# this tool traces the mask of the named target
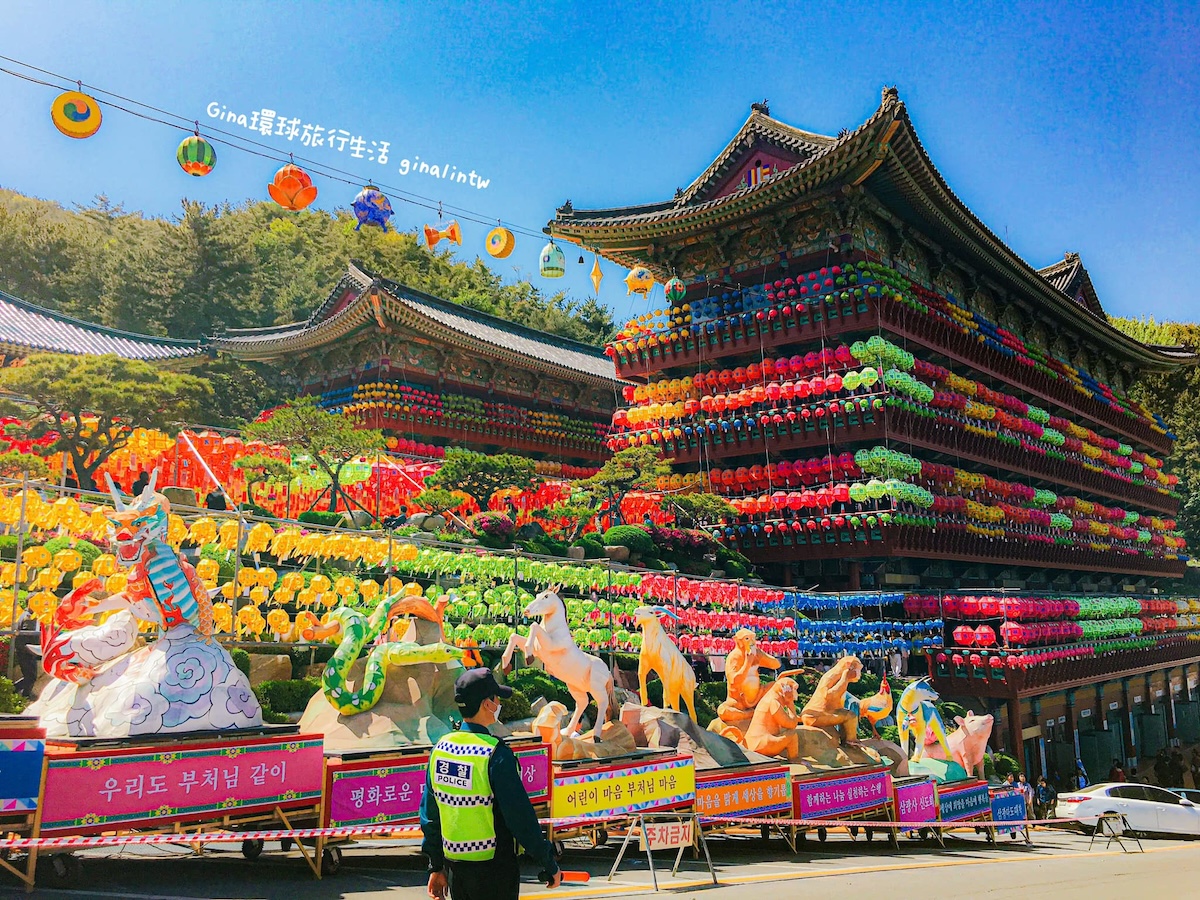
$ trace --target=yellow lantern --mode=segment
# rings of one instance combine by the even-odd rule
[[[67,548],[60,551],[54,555],[53,560],[54,568],[63,573],[71,572],[79,569],[82,562],[82,558],[79,552],[73,549]]]
[[[266,588],[272,588],[276,583],[278,579],[277,572],[272,568],[268,567],[264,567],[257,570],[257,578],[258,584]]]
[[[258,581],[257,571],[248,567],[244,567],[238,570],[236,581],[240,590],[256,585]]]
[[[300,605],[307,606],[311,605],[316,601],[317,597],[316,592],[310,588],[306,588],[298,592],[297,597],[297,601]]]
[[[231,519],[224,522],[218,530],[218,544],[223,550],[231,551],[237,549],[240,525],[239,521]]]
[[[128,574],[124,572],[117,572],[107,578],[105,582],[105,588],[109,593],[114,594],[121,593],[126,587],[128,580]]]
[[[50,551],[44,546],[36,546],[25,549],[22,555],[22,561],[25,565],[36,568],[40,568],[50,565],[52,558]]]
[[[0,591],[0,627],[8,628],[12,626],[13,622],[13,613],[14,595],[12,590],[5,589]]]
[[[342,576],[337,579],[333,586],[334,592],[343,598],[355,592],[356,586],[354,579],[348,576]]]
[[[113,575],[117,570],[117,564],[116,557],[112,554],[102,554],[94,560],[92,567],[93,574],[103,577]]]
[[[273,597],[273,601],[279,605],[286,605],[291,603],[295,597],[294,592],[283,590],[277,590]]]
[[[280,584],[282,589],[293,592],[299,591],[304,587],[304,583],[302,574],[298,572],[288,572],[282,578]]]
[[[31,595],[27,599],[27,605],[30,611],[44,623],[48,622],[56,607],[58,602],[56,595],[49,591],[40,591]]]
[[[316,574],[311,580],[309,586],[316,594],[323,594],[329,592],[332,586],[330,579],[326,576],[322,574]]]
[[[251,603],[257,606],[266,602],[270,599],[270,594],[267,588],[259,585],[252,588],[249,593],[249,599]]]
[[[266,622],[272,632],[281,640],[290,631],[291,623],[290,619],[286,611],[277,608],[271,610],[266,617]]]
[[[247,538],[246,551],[252,553],[261,553],[267,551],[275,535],[274,530],[269,523],[258,523],[251,528]]]
[[[371,601],[375,599],[379,596],[380,586],[375,580],[367,579],[359,583],[359,588],[360,594],[365,601]]]
[[[229,634],[232,630],[232,614],[231,607],[225,603],[215,603],[212,610],[213,614],[214,627],[216,631]]]
[[[37,587],[52,591],[56,589],[62,581],[63,573],[55,568],[48,567],[41,570],[34,581]]]
[[[195,568],[198,577],[205,582],[215,582],[219,575],[220,566],[216,560],[207,557],[199,560]]]
[[[202,546],[215,542],[217,535],[216,523],[210,518],[204,517],[193,522],[189,530],[188,537],[189,541],[198,546]]]
[[[236,584],[232,581],[228,581],[223,584],[220,591],[221,595],[226,599],[231,601],[237,596]]]
[[[296,633],[298,638],[304,639],[304,632],[315,626],[319,621],[318,617],[308,610],[302,610],[297,613],[295,620],[295,625]]]
[[[182,544],[188,537],[188,529],[183,519],[179,515],[173,514],[168,515],[167,543],[178,551]]]
[[[93,573],[87,572],[78,572],[73,576],[71,586],[73,591],[80,588],[88,582],[94,579]]]
[[[406,543],[398,546],[396,554],[398,559],[403,562],[411,562],[416,560],[419,552],[417,546],[413,544]]]
[[[327,591],[319,594],[319,599],[322,605],[329,609],[331,609],[339,603],[340,599],[337,594],[331,591]]]

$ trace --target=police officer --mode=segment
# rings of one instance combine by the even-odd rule
[[[519,893],[520,872],[517,857],[517,843],[541,863],[551,888],[561,882],[552,844],[545,838],[520,777],[514,753],[504,742],[489,733],[488,726],[498,721],[502,698],[510,697],[513,689],[498,684],[489,668],[481,667],[467,670],[455,683],[455,700],[464,718],[461,730],[444,736],[432,749],[420,811],[423,835],[422,852],[429,858],[429,897],[444,900],[448,888],[454,900],[515,900]]]

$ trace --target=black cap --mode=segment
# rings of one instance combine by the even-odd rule
[[[467,715],[473,715],[483,701],[492,697],[508,698],[513,695],[512,687],[498,685],[490,668],[484,667],[477,667],[465,671],[457,680],[455,686],[455,700],[460,709],[468,711]]]

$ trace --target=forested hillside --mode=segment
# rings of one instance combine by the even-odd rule
[[[1189,541],[1189,551],[1194,554],[1200,553],[1200,367],[1185,367],[1171,374],[1148,374],[1141,377],[1130,391],[1133,398],[1161,414],[1177,437],[1174,453],[1168,465],[1181,479],[1180,488],[1184,498],[1179,519]],[[1187,346],[1200,351],[1200,325],[1192,323],[1156,322],[1153,318],[1139,319],[1114,318],[1109,321],[1119,329],[1145,343]]]
[[[560,293],[547,296],[525,281],[507,284],[478,259],[472,264],[455,261],[448,253],[429,253],[411,233],[383,233],[375,227],[354,231],[355,219],[347,210],[287,212],[271,202],[252,202],[215,208],[184,200],[179,214],[169,220],[147,217],[99,196],[92,205],[72,210],[0,189],[0,288],[29,301],[77,317],[122,329],[181,338],[196,338],[226,327],[255,327],[303,320],[330,291],[351,258],[394,280],[531,327],[599,345],[611,334],[613,323],[607,310],[592,299],[576,303]]]

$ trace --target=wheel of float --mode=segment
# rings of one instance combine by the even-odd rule
[[[292,838],[285,837],[280,840],[280,847],[283,852],[288,852],[294,847],[294,842]]]
[[[321,871],[323,876],[334,876],[338,874],[342,865],[342,854],[340,848],[336,846],[328,846],[323,850],[321,861]]]
[[[560,861],[566,853],[566,844],[561,840],[555,840],[553,843],[553,847],[556,861]]]
[[[605,828],[597,828],[592,833],[592,844],[593,848],[597,848],[605,846],[610,838]]]
[[[872,842],[874,837],[875,833],[874,829],[868,828],[864,828],[865,836],[867,842]]]
[[[859,826],[850,826],[848,830],[851,837],[857,837],[860,831]]]
[[[39,876],[43,876],[50,885],[56,887],[66,887],[78,881],[81,873],[82,865],[78,857],[71,854],[54,854],[37,870]]]
[[[985,828],[984,830],[986,834],[986,840],[988,844],[996,844],[996,834],[995,829],[991,828]]]
[[[258,859],[263,852],[265,845],[265,841],[261,839],[248,839],[242,841],[241,848],[242,855],[248,860],[254,861]]]
[[[765,824],[760,824],[760,835],[763,842],[769,842],[770,838],[770,826]]]
[[[930,840],[933,836],[933,831],[929,828],[923,828],[919,830],[918,835],[921,840],[926,841]]]
[[[797,846],[799,846],[807,843],[807,831],[802,830],[797,832],[796,836],[796,840]]]
[[[822,826],[817,828],[817,834],[819,842],[823,843],[826,841],[828,834],[826,828]]]

